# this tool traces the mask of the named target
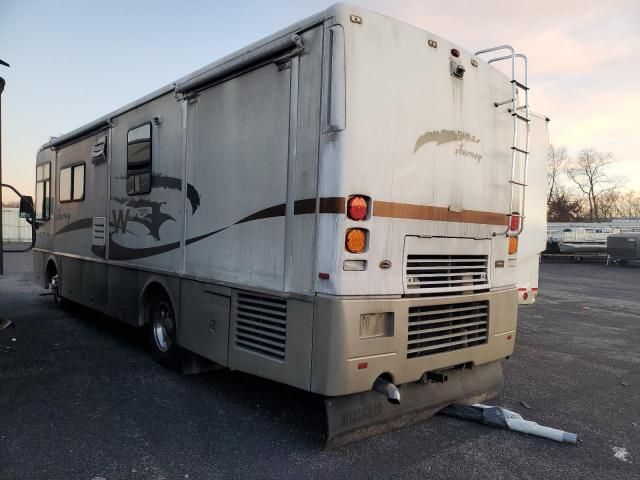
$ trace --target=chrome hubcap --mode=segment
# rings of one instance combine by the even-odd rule
[[[170,310],[166,304],[160,304],[155,310],[152,321],[153,323],[153,330],[154,338],[157,348],[162,352],[167,352],[171,347],[173,342],[172,337],[174,329],[174,322]]]

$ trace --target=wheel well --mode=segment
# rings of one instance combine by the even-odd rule
[[[146,286],[141,299],[141,308],[139,309],[141,317],[139,324],[144,325],[148,323],[149,317],[148,312],[151,300],[163,296],[169,301],[171,308],[175,311],[171,298],[164,287],[159,283],[153,282]]]
[[[58,273],[56,264],[55,263],[53,259],[50,259],[47,264],[45,271],[46,281],[46,282],[48,286],[51,282],[52,278]]]

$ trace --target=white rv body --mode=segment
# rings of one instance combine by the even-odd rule
[[[529,168],[526,194],[527,198],[525,220],[526,225],[519,237],[518,254],[518,282],[519,300],[521,304],[533,304],[537,298],[540,257],[546,248],[547,236],[546,170],[539,167],[546,164],[546,157],[549,144],[548,133],[548,118],[534,114],[531,114],[531,140],[530,151],[532,168]]]
[[[531,261],[544,247],[544,203],[537,205],[541,183],[527,201],[523,234],[525,248],[509,255],[513,126],[509,105],[493,105],[512,97],[512,80],[478,57],[452,43],[413,26],[353,6],[338,4],[198,71],[146,97],[43,146],[38,155],[40,222],[34,267],[41,283],[46,286],[56,274],[58,294],[140,327],[149,322],[149,304],[162,291],[176,315],[177,345],[219,364],[332,397],[370,391],[379,377],[397,384],[412,384],[436,372],[447,371],[452,387],[441,386],[439,405],[497,393],[502,383],[500,363],[514,351],[519,283],[537,287],[537,263]],[[77,182],[84,172],[83,197],[62,203],[60,179],[70,168]],[[360,254],[345,249],[345,234],[352,228],[366,231],[366,247]],[[353,195],[367,199],[366,219],[350,219],[346,205]],[[545,165],[539,152],[529,161],[530,182],[543,182]],[[546,150],[546,122],[534,120],[532,148]],[[150,164],[132,161],[137,140],[150,148]],[[452,73],[457,65],[466,69],[462,78]],[[80,182],[70,196],[80,196]],[[541,228],[543,247],[536,241]]]

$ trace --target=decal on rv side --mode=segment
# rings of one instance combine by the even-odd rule
[[[151,186],[152,190],[157,189],[165,189],[182,191],[182,181],[180,178],[168,176],[160,173],[152,173],[151,180]],[[193,184],[187,183],[187,199],[190,203],[193,215],[199,207],[201,203],[201,195]],[[125,176],[118,176],[117,179],[126,181],[127,177]]]
[[[151,180],[152,189],[159,188],[182,191],[182,180],[179,178],[167,176],[159,173],[153,173]],[[187,186],[187,198],[191,205],[193,216],[200,205],[201,198],[200,194],[192,184],[188,183]]]
[[[114,229],[114,233],[133,233],[128,230],[128,222],[138,223],[148,230],[147,234],[160,241],[160,229],[163,224],[168,221],[175,221],[175,218],[168,214],[161,211],[162,206],[168,202],[160,202],[141,199],[118,198],[114,197],[113,200],[123,205],[122,208],[112,210],[112,216],[110,224]]]
[[[479,153],[464,149],[464,142],[468,142],[474,144],[480,143],[480,139],[468,132],[463,131],[445,130],[435,130],[426,132],[418,138],[414,147],[414,154],[422,147],[429,143],[434,143],[438,146],[453,142],[459,142],[459,146],[454,153],[460,156],[469,157],[479,162],[483,156]]]

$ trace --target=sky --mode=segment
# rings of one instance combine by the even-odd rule
[[[0,58],[11,64],[9,69],[0,66],[0,75],[8,82],[2,97],[3,182],[15,185],[23,194],[33,194],[35,156],[39,147],[51,137],[66,133],[250,43],[329,6],[332,2],[319,0],[221,1],[131,1],[111,0],[107,2],[0,0]],[[471,51],[507,43],[529,56],[531,109],[551,117],[550,134],[552,144],[567,147],[573,156],[581,148],[592,147],[612,153],[617,162],[610,173],[627,178],[626,189],[640,191],[640,136],[637,132],[640,115],[640,2],[636,0],[557,0],[515,1],[497,0],[444,2],[428,0],[355,0],[351,3],[403,20],[447,39]]]

